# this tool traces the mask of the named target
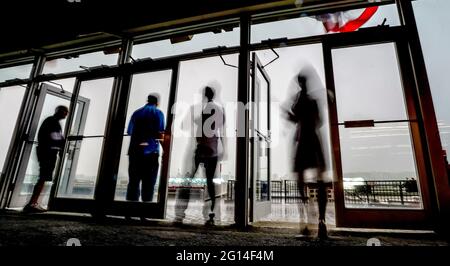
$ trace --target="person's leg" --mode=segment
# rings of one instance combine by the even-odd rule
[[[28,204],[24,208],[29,208],[31,207],[36,209],[45,210],[39,207],[39,198],[43,191],[45,186],[45,181],[52,181],[53,176],[53,172],[56,164],[57,158],[57,150],[51,150],[45,151],[41,149],[37,149],[37,155],[40,169],[39,170],[39,178],[33,189],[31,197]]]
[[[130,155],[129,158],[129,166],[128,170],[129,176],[129,182],[127,187],[127,191],[126,200],[131,201],[138,201],[139,199],[140,192],[139,187],[140,179],[138,166],[139,168],[139,159],[134,155]]]
[[[197,171],[198,167],[200,163],[201,162],[199,157],[198,156],[194,156],[194,160],[193,161],[194,163],[192,169],[190,173],[190,176],[186,176],[186,183],[183,183],[181,188],[179,188],[175,209],[175,218],[176,222],[181,222],[183,218],[184,220],[185,214],[185,212],[188,207],[190,196],[190,192],[191,192],[190,188],[192,179],[195,175]]]
[[[297,186],[300,196],[300,201],[298,206],[299,210],[299,214],[300,232],[299,238],[308,237],[310,236],[311,232],[308,228],[308,199],[306,189],[306,185],[304,181],[304,170],[299,170],[299,172],[297,172]]]
[[[327,193],[327,189],[326,185],[323,181],[319,181],[318,184],[318,201],[319,217],[318,234],[318,238],[323,239],[327,238],[327,230],[325,222],[326,209],[327,201],[328,201],[327,197],[328,197]]]
[[[142,182],[142,194],[141,192],[142,201],[149,202],[153,200],[154,189],[157,178],[159,168],[159,164],[158,160],[159,158],[159,154],[152,154],[145,156],[143,159],[143,164],[144,168],[147,168],[147,171],[142,171],[145,169],[141,169],[143,175]]]
[[[218,158],[216,157],[211,157],[213,158],[208,158],[206,163],[205,164],[205,168],[207,183],[207,187],[209,196],[211,200],[211,212],[215,211],[214,210],[216,198],[215,186],[213,180],[214,179],[217,166]]]
[[[36,184],[35,185],[33,190],[32,195],[28,204],[27,205],[35,206],[38,205],[38,201],[41,194],[45,186],[45,180],[44,180],[40,178]]]
[[[328,197],[327,192],[327,188],[325,183],[321,181],[319,181],[318,184],[318,200],[319,216],[319,220],[325,220],[326,208],[328,199],[326,198]]]
[[[302,203],[307,203],[308,201],[308,199],[306,191],[306,185],[303,179],[303,172],[299,172],[298,174],[297,172],[298,177],[297,181],[297,185],[300,196],[300,199]]]

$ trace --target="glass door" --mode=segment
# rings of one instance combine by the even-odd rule
[[[171,133],[172,109],[178,67],[176,63],[169,66],[160,66],[148,69],[144,72],[138,72],[131,75],[131,82],[126,109],[126,118],[124,122],[122,145],[115,189],[114,201],[111,212],[118,215],[133,217],[164,218],[165,214],[167,193],[168,168],[171,140]],[[137,118],[132,119],[134,114],[142,113],[144,109],[153,113],[153,120],[145,124],[149,129],[164,133],[164,135],[156,138],[151,152],[143,156],[131,154],[133,148],[130,145],[132,129],[144,126]],[[156,97],[157,101],[156,105],[151,104],[149,96]],[[162,122],[155,122],[157,112],[161,115]]]
[[[95,198],[95,192],[102,155],[109,109],[113,86],[114,78],[109,77],[100,79],[84,80],[77,79],[75,83],[74,94],[72,98],[72,103],[77,103],[71,105],[65,129],[67,133],[64,155],[58,168],[57,181],[54,186],[51,194],[50,209],[59,211],[70,210],[87,211],[92,204]]]
[[[407,50],[407,45],[401,41],[401,34],[369,35],[352,33],[333,38],[324,44],[324,54],[329,95],[331,130],[337,179],[335,190],[337,226],[401,228],[409,227],[426,227],[430,212],[428,190],[419,124],[414,97],[415,92]]]
[[[38,138],[37,133],[43,121],[48,117],[53,115],[57,106],[61,105],[69,107],[72,95],[71,93],[63,89],[47,83],[42,83],[40,87],[38,98],[30,130],[28,134],[24,151],[19,170],[15,188],[9,205],[10,208],[20,208],[24,206],[30,198],[33,188],[39,177],[39,164],[37,159],[36,148],[38,145]],[[40,198],[40,204],[44,206],[48,205],[51,183],[47,182],[45,189]],[[63,120],[59,122],[64,131],[66,120]]]
[[[251,99],[250,110],[250,154],[250,183],[251,191],[250,200],[251,204],[250,211],[250,222],[255,222],[267,216],[271,213],[271,201],[270,188],[271,184],[270,173],[270,86],[270,80],[267,74],[255,53],[253,53],[252,61],[251,86],[251,91],[250,95]]]

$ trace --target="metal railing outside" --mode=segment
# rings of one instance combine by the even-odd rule
[[[358,182],[346,181],[345,183],[344,196],[346,205],[387,205],[385,204],[394,205],[399,205],[403,206],[408,205],[415,205],[420,203],[420,195],[418,189],[417,182],[414,180],[396,180],[394,181],[370,181]]]
[[[411,178],[404,180],[370,181],[344,181],[344,193],[345,203],[354,206],[372,204],[370,205],[384,204],[406,206],[420,204],[420,195],[418,189],[417,182]],[[271,181],[270,192],[271,203],[299,203],[301,199],[299,188],[296,180],[278,180]],[[267,189],[267,181],[258,181],[256,189],[256,200],[268,199]],[[307,197],[313,200],[317,200],[317,187],[313,184],[306,184],[306,193]],[[235,184],[235,180],[228,180],[227,185],[227,189],[226,200],[234,200],[235,196],[234,188]],[[334,192],[332,188],[328,188],[328,201],[334,201]]]

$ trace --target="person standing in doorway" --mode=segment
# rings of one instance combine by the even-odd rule
[[[60,155],[64,147],[65,140],[63,135],[61,126],[59,121],[65,119],[68,114],[68,108],[65,106],[57,106],[54,115],[46,118],[43,122],[38,132],[38,137],[37,156],[39,164],[39,178],[34,187],[29,203],[23,209],[24,212],[44,212],[47,210],[39,205],[38,200],[45,186],[45,182],[51,182],[53,179],[53,174],[57,160],[58,152]]]
[[[300,73],[297,77],[298,84],[300,88],[295,97],[296,99],[290,110],[287,111],[288,120],[296,124],[295,150],[294,165],[293,169],[297,177],[298,188],[301,196],[300,211],[300,215],[307,215],[306,207],[309,202],[306,189],[306,183],[305,179],[307,170],[314,170],[316,180],[317,192],[319,214],[318,235],[319,239],[324,239],[328,237],[325,219],[327,200],[327,186],[329,185],[325,180],[324,174],[325,170],[325,161],[322,147],[319,135],[319,129],[321,125],[321,120],[319,111],[317,101],[310,96],[307,85],[307,77]],[[301,232],[302,236],[308,236],[310,233],[306,223],[301,225]],[[301,220],[306,217],[300,217]]]
[[[194,152],[193,161],[188,168],[193,167],[188,177],[187,175],[188,184],[181,189],[178,196],[176,206],[176,214],[175,223],[181,223],[185,216],[185,212],[188,206],[190,195],[191,181],[197,172],[201,163],[205,169],[207,188],[211,205],[210,204],[209,218],[204,225],[214,225],[216,198],[216,194],[215,185],[213,181],[216,173],[218,163],[225,157],[226,144],[225,143],[225,113],[223,107],[215,101],[216,92],[214,88],[207,86],[203,90],[203,100],[201,113],[197,114],[194,105],[191,109],[191,114],[193,118],[192,124],[196,128],[195,133],[196,146]]]
[[[129,180],[126,198],[129,201],[139,201],[140,196],[143,202],[151,202],[153,199],[155,183],[156,183],[159,167],[160,142],[163,138],[163,133],[165,126],[164,113],[158,108],[159,100],[159,94],[149,94],[147,100],[147,104],[134,112],[130,120],[128,127],[127,132],[131,137],[128,153],[129,157]]]

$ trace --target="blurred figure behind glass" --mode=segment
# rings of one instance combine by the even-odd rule
[[[307,170],[314,169],[315,179],[314,183],[317,185],[318,193],[319,224],[318,237],[321,239],[327,238],[327,231],[325,223],[325,216],[327,200],[327,185],[324,179],[324,173],[326,168],[323,150],[319,135],[319,130],[322,124],[317,101],[311,97],[308,86],[308,76],[301,72],[297,77],[298,85],[300,88],[294,97],[296,97],[292,105],[286,112],[287,118],[296,125],[296,133],[294,142],[295,150],[293,165],[293,170],[297,177],[297,183],[301,198],[301,202],[299,205],[300,218],[301,236],[309,236],[310,232],[307,226],[307,208],[309,201],[307,194],[305,176]]]

